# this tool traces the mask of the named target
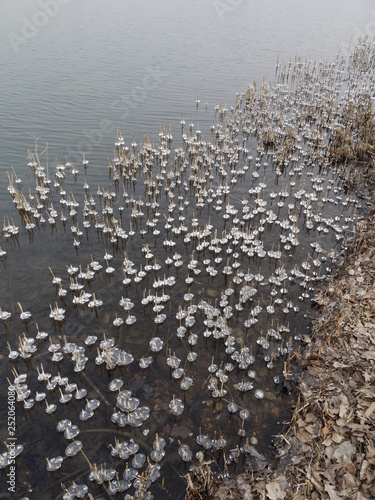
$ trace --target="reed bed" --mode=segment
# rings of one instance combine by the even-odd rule
[[[373,498],[375,489],[375,459],[374,436],[375,412],[375,377],[374,372],[375,350],[375,171],[375,118],[373,106],[374,97],[365,91],[345,103],[332,132],[328,157],[330,164],[341,167],[347,188],[361,194],[367,200],[366,219],[358,224],[355,240],[348,248],[338,272],[313,298],[319,317],[312,317],[313,332],[295,359],[301,369],[297,404],[290,422],[286,422],[283,432],[278,435],[275,444],[278,460],[276,464],[266,470],[250,470],[244,474],[210,486],[209,495],[203,496],[190,485],[191,498],[233,499],[238,498],[279,500],[330,499],[348,498],[360,500]],[[352,53],[352,59],[359,72],[368,72],[373,75],[373,53],[368,39],[364,39]]]
[[[39,450],[38,465],[43,454],[43,471],[19,474],[24,494],[33,487],[39,498],[51,498],[41,482],[56,488],[60,479],[63,499],[102,495],[137,499],[166,498],[242,498],[368,498],[374,488],[373,395],[374,332],[373,259],[374,85],[375,41],[363,38],[347,55],[338,54],[334,62],[312,62],[297,57],[287,64],[277,63],[274,83],[250,84],[230,109],[218,104],[210,139],[205,141],[201,130],[181,120],[181,144],[172,151],[172,135],[169,126],[160,131],[156,147],[147,135],[138,150],[134,137],[128,147],[119,128],[113,160],[108,160],[108,186],[89,189],[90,160],[83,154],[84,185],[81,189],[78,165],[57,162],[53,182],[37,151],[29,152],[29,168],[36,186],[25,191],[14,169],[7,176],[15,217],[5,217],[2,235],[8,247],[0,252],[4,270],[11,261],[15,270],[26,264],[13,257],[30,243],[28,257],[39,238],[60,256],[52,262],[43,262],[35,283],[48,304],[19,287],[21,296],[0,310],[4,347],[8,349],[9,385],[14,385],[23,424],[29,418],[36,433],[45,429],[58,438],[51,448]],[[271,442],[270,415],[273,423],[287,419],[287,425],[272,447],[278,458],[275,464],[261,440]],[[17,449],[17,461],[29,464],[32,450],[30,432]],[[1,468],[6,470],[12,457],[8,449],[1,454]],[[175,482],[167,483],[165,470],[173,471]],[[79,485],[73,480],[75,466],[78,472]]]

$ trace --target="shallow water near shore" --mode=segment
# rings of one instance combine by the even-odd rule
[[[283,421],[289,420],[294,402],[293,359],[309,337],[310,300],[334,270],[348,241],[353,238],[360,202],[345,190],[340,172],[328,167],[317,145],[329,140],[330,128],[321,131],[313,115],[293,131],[294,109],[311,111],[303,93],[314,88],[308,75],[314,64],[303,60],[277,65],[274,87],[247,85],[235,96],[217,89],[194,92],[179,93],[178,106],[171,97],[167,109],[150,111],[148,98],[138,104],[125,128],[117,129],[112,115],[112,130],[76,150],[68,145],[88,123],[100,123],[101,111],[95,107],[96,118],[77,115],[73,130],[45,130],[47,146],[31,139],[16,147],[10,130],[8,159],[17,159],[13,170],[8,167],[8,185],[0,192],[4,219],[0,242],[2,248],[0,298],[2,319],[1,330],[1,408],[6,408],[7,377],[17,391],[17,443],[24,447],[17,459],[17,493],[32,498],[56,498],[74,483],[86,485],[94,496],[119,495],[151,492],[155,498],[184,498],[186,483],[183,477],[192,465],[188,451],[196,468],[204,456],[218,475],[262,467],[273,458],[272,442]],[[340,71],[348,68],[337,58],[336,67],[316,65],[315,81],[327,104],[331,95],[340,95]],[[65,435],[64,418],[78,426],[79,434],[73,438]],[[82,443],[82,451],[73,456],[66,449],[73,439]],[[280,132],[281,143],[270,141],[268,123]],[[139,478],[127,485],[127,469],[136,469]],[[6,476],[8,456],[2,455],[2,475]],[[326,78],[329,69],[338,76],[335,83]],[[53,471],[58,456],[64,457],[60,467]],[[88,393],[80,399],[80,388]],[[155,91],[153,99],[163,98]],[[2,441],[8,438],[4,427]]]
[[[211,194],[204,194],[191,164],[177,157],[184,154],[182,149],[174,151],[177,168],[164,166],[157,159],[145,169],[159,180],[150,187],[141,164],[134,170],[124,157],[123,170],[114,165],[106,182],[92,192],[81,187],[81,174],[72,175],[71,168],[60,166],[55,173],[64,172],[64,178],[54,182],[44,211],[26,215],[17,235],[9,234],[18,222],[17,213],[9,212],[9,227],[3,231],[7,254],[3,261],[3,293],[9,295],[11,301],[2,308],[12,313],[12,319],[4,322],[3,353],[9,347],[21,359],[14,360],[13,378],[27,373],[27,387],[15,381],[19,399],[26,401],[45,391],[48,403],[33,401],[30,411],[17,407],[18,438],[25,448],[17,461],[29,475],[18,474],[19,484],[43,495],[58,495],[61,483],[86,482],[91,466],[103,467],[122,474],[126,460],[111,455],[109,446],[116,450],[121,442],[134,441],[144,454],[153,454],[156,439],[166,439],[165,454],[160,460],[163,488],[159,482],[149,488],[156,498],[165,498],[177,489],[183,498],[185,485],[181,477],[189,468],[177,453],[181,444],[216,460],[215,472],[240,472],[253,461],[256,468],[272,459],[272,440],[282,422],[289,417],[293,403],[292,383],[288,379],[289,364],[302,339],[308,338],[309,297],[324,281],[337,257],[334,250],[343,231],[351,234],[354,220],[349,215],[358,204],[354,198],[341,194],[334,170],[319,177],[319,167],[296,168],[296,180],[288,184],[287,175],[272,164],[273,155],[263,154],[263,162],[247,153],[244,173],[232,172],[228,180],[222,163],[211,170]],[[55,428],[66,417],[79,427],[84,454],[65,459],[60,469],[52,474],[45,470],[47,459],[62,455],[69,442]],[[90,419],[79,422],[88,399],[76,400],[68,388],[72,383],[87,391],[87,398],[98,400],[99,406]],[[131,417],[137,409],[122,412],[121,391],[125,389],[145,412],[145,418]],[[23,203],[24,185],[11,191],[14,200]],[[171,146],[163,133],[158,149],[163,156]],[[309,207],[307,218],[302,201],[312,198],[318,212]],[[42,372],[55,379],[53,386],[37,380]],[[186,141],[187,158],[196,138],[195,132]],[[91,161],[83,170],[86,183],[90,182]],[[49,335],[45,342],[36,341],[35,336],[44,331]],[[335,191],[329,199],[319,195],[319,191]],[[26,309],[33,315],[29,321],[20,319]],[[248,454],[238,458],[242,446],[250,446]],[[36,170],[38,180],[44,169],[31,165],[30,171]],[[163,342],[159,350],[152,343],[157,337]],[[104,487],[89,485],[97,495]],[[50,416],[46,412],[53,403],[57,408]],[[10,366],[3,365],[4,377],[9,375]],[[113,172],[120,171],[120,179],[113,181]],[[294,203],[283,202],[294,193]],[[60,203],[60,215],[51,215]],[[110,386],[120,380],[118,392]],[[181,411],[172,409],[175,402],[181,405]],[[150,366],[142,366],[142,361],[149,358]],[[120,145],[119,156],[125,153]],[[37,203],[37,193],[31,203]]]

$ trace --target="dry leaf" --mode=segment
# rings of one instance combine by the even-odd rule
[[[344,417],[347,412],[349,408],[349,403],[347,398],[344,394],[342,397],[341,405],[340,403],[339,415],[341,418]]]
[[[309,425],[305,427],[305,430],[309,433],[311,438],[313,438],[317,437],[317,434],[316,429],[313,425]]]
[[[310,412],[309,412],[305,414],[304,420],[308,423],[314,423],[318,421],[317,417],[314,413]]]
[[[271,500],[276,500],[283,499],[286,497],[286,493],[278,482],[274,481],[272,482],[271,482],[266,485],[267,497]]]
[[[366,458],[369,460],[375,458],[375,447],[368,443],[367,448]]]
[[[325,491],[328,493],[330,500],[341,500],[339,496],[336,494],[335,490],[332,485],[331,485],[327,483],[325,485]]]
[[[324,426],[321,430],[321,434],[324,440],[326,438],[329,433],[329,430],[327,426]]]
[[[312,438],[312,436],[307,432],[303,429],[297,432],[296,436],[298,440],[304,443],[308,443],[311,442]]]
[[[338,446],[333,455],[334,458],[339,462],[347,461],[351,462],[352,458],[355,453],[356,450],[354,446],[349,441],[345,441]]]
[[[365,419],[366,419],[374,412],[375,408],[375,402],[374,400],[364,413],[363,418],[361,420],[362,424]]]
[[[332,440],[330,436],[326,438],[322,443],[324,446],[329,447],[331,446],[333,441]]]
[[[340,444],[345,439],[344,436],[336,432],[335,431],[332,435],[332,439],[335,443]]]
[[[361,357],[367,360],[375,360],[375,351],[368,351],[361,353]]]
[[[348,472],[344,474],[342,481],[342,486],[348,493],[356,488],[357,488],[358,484],[358,480],[357,482],[356,479],[351,473]]]

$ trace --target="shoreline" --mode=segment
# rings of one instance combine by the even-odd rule
[[[335,168],[339,170],[343,187],[350,193],[354,193],[365,202],[363,216],[357,223],[353,233],[354,237],[346,247],[343,261],[322,289],[316,289],[313,301],[317,306],[317,317],[311,316],[312,331],[307,335],[302,335],[303,349],[293,352],[294,361],[284,376],[297,392],[296,404],[290,422],[285,422],[283,430],[276,438],[274,445],[276,462],[271,464],[254,459],[244,474],[227,477],[220,481],[212,477],[209,462],[202,462],[193,484],[188,473],[186,500],[205,499],[226,500],[258,500],[349,499],[362,500],[374,498],[375,486],[375,237],[375,124],[374,99],[368,87],[364,86],[356,91],[345,91],[345,99],[339,103],[325,102],[316,124],[320,133],[325,126],[329,133],[325,139],[318,136],[314,148],[314,158],[324,158],[324,168]],[[365,37],[348,57],[349,76],[346,87],[354,88],[365,74],[369,79],[375,66],[374,45]],[[276,131],[269,128],[262,138],[262,144],[274,149],[280,147]],[[242,451],[254,457],[253,450],[245,444]]]
[[[283,500],[324,499],[335,500],[343,498],[359,500],[374,498],[375,484],[375,288],[375,196],[372,192],[372,205],[368,211],[367,218],[360,223],[354,242],[350,246],[344,262],[325,288],[317,293],[314,299],[319,308],[319,317],[312,321],[312,331],[311,340],[297,358],[302,375],[298,390],[298,401],[291,420],[275,440],[276,466],[267,466],[266,470],[253,471],[214,485],[208,496],[191,496],[186,498],[212,498],[216,500],[243,499],[254,500],[258,499]],[[373,168],[364,175],[365,184],[374,187],[375,174]]]

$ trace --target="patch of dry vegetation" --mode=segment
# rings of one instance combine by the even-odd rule
[[[303,363],[307,366],[300,388],[304,403],[294,421],[285,434],[279,437],[281,465],[288,480],[287,494],[283,498],[351,498],[355,499],[372,498],[375,490],[375,313],[375,228],[373,215],[367,223],[363,226],[346,264],[326,291],[318,293],[316,300],[322,308],[321,318],[314,324],[314,340],[309,350],[305,353]]]

